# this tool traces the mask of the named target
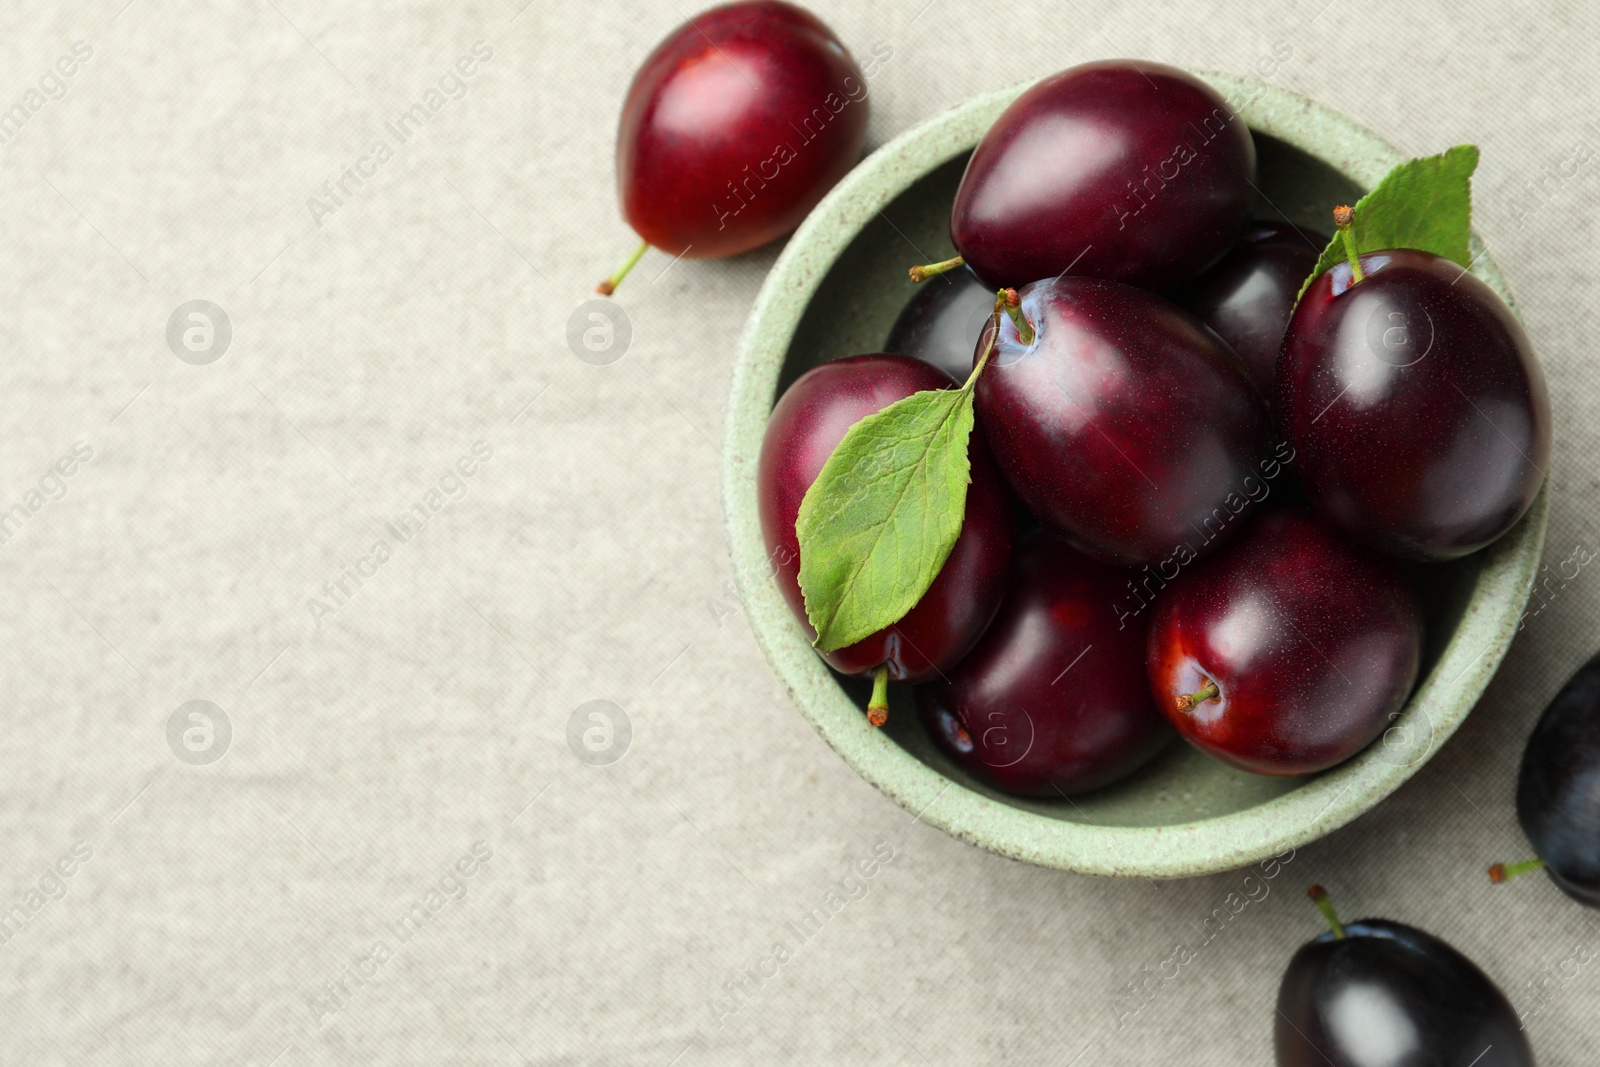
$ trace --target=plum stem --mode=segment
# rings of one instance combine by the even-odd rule
[[[999,333],[999,316],[1005,304],[1005,292],[998,293],[989,324],[994,328],[985,331],[988,337],[986,345],[976,362],[973,370],[961,388],[962,392],[971,392],[974,388],[977,380],[993,352]]]
[[[650,246],[647,241],[642,241],[617,271],[596,286],[596,292],[607,296],[611,295],[622,281],[638,262]]]
[[[1348,205],[1341,205],[1334,208],[1333,214],[1336,227],[1351,268],[1352,285],[1359,283],[1365,278],[1360,263],[1353,228],[1353,211]]]
[[[1189,712],[1200,703],[1217,699],[1221,694],[1214,680],[1207,679],[1201,689],[1191,694],[1183,694],[1177,697],[1175,701],[1176,709],[1180,712]]]
[[[1008,288],[1000,292],[1001,303],[1017,329],[1020,341],[1025,345],[1031,345],[1035,337],[1034,329],[1024,316],[1020,308],[1020,298],[1015,288]]]
[[[888,718],[888,703],[887,694],[888,672],[887,664],[881,664],[875,669],[872,693],[867,706],[867,721],[874,727],[882,727]]]
[[[1545,867],[1544,860],[1538,857],[1534,857],[1520,862],[1509,864],[1496,863],[1487,870],[1491,881],[1496,884],[1502,884],[1524,873]]]
[[[1339,919],[1326,889],[1319,884],[1309,886],[1307,891],[1308,895],[1322,913],[1335,937],[1340,940],[1347,936],[1345,929]]]
[[[958,255],[949,259],[930,264],[914,266],[909,271],[910,278],[913,283],[920,283],[928,278],[943,274],[956,269],[964,265],[965,261],[962,256]]]

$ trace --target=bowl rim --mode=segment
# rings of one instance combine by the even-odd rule
[[[866,158],[831,191],[791,237],[762,286],[738,343],[724,433],[722,480],[724,515],[736,586],[756,641],[800,713],[849,766],[916,817],[978,847],[1030,864],[1105,876],[1158,878],[1185,877],[1236,869],[1308,844],[1367,812],[1413,775],[1466,718],[1496,672],[1515,634],[1541,558],[1549,514],[1549,476],[1528,512],[1511,531],[1483,551],[1481,567],[1460,621],[1429,675],[1420,681],[1392,728],[1360,754],[1285,794],[1239,811],[1163,826],[1109,826],[1052,818],[973,791],[918,759],[868,722],[813,649],[774,581],[759,524],[755,472],[765,426],[791,339],[821,281],[865,224],[918,179],[973,147],[1003,109],[1033,81],[980,95],[899,135]],[[1323,161],[1369,189],[1407,155],[1371,131],[1311,99],[1252,79],[1210,72],[1193,72],[1218,90],[1248,125]],[[1474,232],[1472,271],[1517,310],[1504,279]]]

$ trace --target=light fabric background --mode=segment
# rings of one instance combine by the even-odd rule
[[[29,117],[0,147],[1,508],[24,509],[0,548],[0,670],[7,728],[0,732],[0,907],[20,906],[0,951],[0,1059],[8,1063],[295,1064],[1266,1063],[1274,993],[1288,955],[1321,925],[1302,888],[1325,881],[1348,917],[1377,914],[1423,925],[1479,960],[1528,1018],[1541,1064],[1587,1065],[1600,1056],[1600,925],[1539,878],[1495,890],[1483,865],[1525,854],[1510,797],[1523,737],[1561,681],[1600,644],[1600,576],[1556,577],[1561,560],[1600,549],[1594,220],[1600,173],[1594,0],[1526,4],[1261,0],[1250,4],[920,0],[812,5],[860,55],[887,41],[894,55],[873,80],[870,146],[977,93],[1092,58],[1127,54],[1240,73],[1285,45],[1293,52],[1269,80],[1340,108],[1418,155],[1469,139],[1482,145],[1476,223],[1515,289],[1556,398],[1556,487],[1549,593],[1466,728],[1381,808],[1273,870],[1162,884],[1094,880],[1001,861],[919,823],[854,777],[789,707],[752,641],[730,589],[717,485],[721,423],[735,336],[776,249],[715,263],[647,257],[618,295],[633,334],[623,359],[595,367],[568,349],[568,319],[634,241],[614,207],[611,140],[632,69],[689,10],[671,2],[326,4],[295,0],[196,5],[106,0],[78,5],[6,4],[0,14],[0,110],[22,101]],[[166,340],[173,310],[201,298],[225,309],[233,336],[215,363],[180,362]],[[632,727],[620,762],[582,763],[567,740],[576,708],[613,701]],[[387,128],[474,51],[489,52],[402,141]],[[184,711],[172,743],[168,722],[188,700],[213,701],[210,744]],[[93,51],[59,93],[47,74],[78,40]],[[430,519],[404,541],[387,525],[420,502]],[[817,905],[828,918],[802,939],[793,928]],[[321,187],[362,168],[335,204]]]

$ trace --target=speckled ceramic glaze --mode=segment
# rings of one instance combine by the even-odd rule
[[[1391,730],[1356,758],[1320,775],[1290,779],[1259,777],[1235,771],[1180,743],[1124,783],[1070,800],[1028,801],[992,792],[947,761],[924,736],[906,691],[892,692],[890,726],[877,731],[864,720],[865,689],[831,673],[811,648],[771,577],[757,516],[755,468],[767,417],[779,391],[810,366],[825,359],[879,349],[892,321],[912,294],[905,267],[948,257],[948,207],[970,149],[1024,86],[978,98],[901,136],[866,159],[820,204],[788,243],[758,297],[737,351],[726,431],[722,490],[735,574],[753,633],[801,713],[852,768],[921,820],[1004,856],[1052,867],[1110,876],[1183,877],[1237,868],[1315,840],[1369,810],[1414,773],[1460,725],[1481,695],[1512,641],[1537,568],[1547,525],[1548,486],[1522,521],[1497,543],[1467,560],[1418,572],[1431,627],[1420,683]],[[1201,75],[1233,103],[1255,133],[1260,157],[1258,217],[1279,217],[1327,231],[1331,205],[1353,201],[1405,157],[1397,149],[1347,119],[1300,96],[1237,78]],[[1510,302],[1503,278],[1474,237],[1475,273]]]

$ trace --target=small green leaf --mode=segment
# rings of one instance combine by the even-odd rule
[[[840,649],[900,620],[920,600],[940,571],[958,537],[963,523],[970,470],[967,447],[974,420],[972,391],[966,388],[921,391],[853,424],[803,498],[796,523],[800,549],[799,581],[819,651]]]
[[[1417,249],[1445,257],[1464,267],[1470,266],[1470,180],[1479,160],[1479,149],[1473,145],[1458,145],[1439,155],[1410,160],[1393,168],[1382,181],[1354,205],[1353,232],[1359,253],[1398,248]],[[1300,289],[1300,296],[1318,276],[1347,257],[1341,240],[1336,234],[1322,253],[1315,268]]]

